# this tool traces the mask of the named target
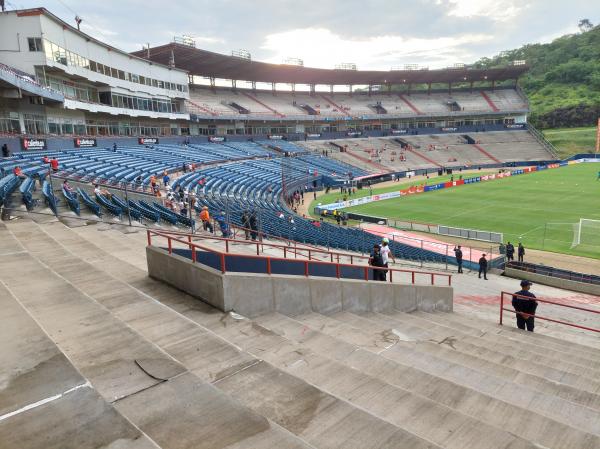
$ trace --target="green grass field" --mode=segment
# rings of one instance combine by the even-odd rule
[[[585,228],[582,237],[582,244],[572,247],[574,239],[574,225],[581,218],[600,220],[600,181],[596,180],[600,164],[575,165],[481,183],[461,186],[457,188],[435,191],[353,207],[348,210],[369,215],[387,217],[402,220],[432,223],[466,228],[500,232],[504,234],[504,240],[515,243],[521,240],[526,247],[596,258],[600,258],[600,226],[595,229]]]
[[[544,130],[543,133],[547,140],[551,142],[557,149],[561,158],[566,158],[575,154],[594,152],[596,144],[596,127],[586,127],[584,128],[565,128]]]

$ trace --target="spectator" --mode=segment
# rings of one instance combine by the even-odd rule
[[[76,193],[73,188],[68,182],[69,181],[65,179],[63,183],[63,189],[68,193],[74,195],[76,195]]]
[[[141,186],[143,181],[142,175],[138,175],[135,179],[135,181],[134,181],[136,185]]]
[[[457,262],[458,269],[458,273],[463,273],[463,267],[462,269],[463,261],[463,253],[460,245],[458,245],[458,246],[454,248],[455,257]]]
[[[117,150],[117,144],[115,143],[113,143],[113,152],[116,152]]]
[[[520,329],[525,330],[532,332],[534,331],[534,320],[535,314],[538,304],[535,295],[529,291],[532,284],[530,281],[522,280],[520,284],[521,290],[514,294],[522,297],[513,296],[512,303],[513,307],[517,313],[516,314],[517,327]]]
[[[245,239],[248,240],[250,239],[250,216],[248,212],[249,211],[244,211],[242,214],[241,218],[242,226],[244,229]]]
[[[54,173],[58,172],[59,167],[59,163],[57,158],[55,157],[53,157],[50,161],[51,168]]]
[[[204,206],[201,211],[199,215],[200,218],[202,222],[204,232],[205,231],[209,230],[208,231],[212,233],[214,233],[213,227],[211,223],[210,222],[210,216],[209,211],[207,206]]]
[[[479,260],[479,276],[477,277],[481,278],[482,273],[484,277],[484,280],[487,280],[487,274],[488,262],[486,258],[486,254],[482,254],[481,258]]]
[[[185,204],[186,203],[180,203],[180,209],[179,213],[183,216],[186,216],[186,218],[188,214],[188,210]]]
[[[13,174],[19,178],[23,179],[27,178],[26,177],[23,173],[21,168],[19,167],[21,166],[16,166],[13,170]]]
[[[169,177],[167,172],[165,170],[163,177],[163,183],[164,187],[170,186],[169,185],[170,177]]]
[[[45,164],[49,164],[50,162],[50,158],[46,155],[44,155],[42,159],[42,162]]]
[[[101,189],[99,185],[97,183],[94,187],[94,192],[96,196],[100,197],[104,197],[109,200],[111,200],[112,196],[112,195],[109,191],[105,189]]]
[[[376,267],[384,267],[384,262],[380,250],[380,246],[377,244],[375,244],[369,258],[369,265]],[[372,268],[373,276],[373,280],[378,281],[385,281],[385,271],[381,268]]]
[[[229,224],[227,223],[226,214],[223,210],[215,218],[215,219],[219,225],[222,235],[223,238],[228,238],[230,237]]]
[[[249,223],[251,231],[251,238],[252,240],[256,240],[258,235],[258,222],[255,210],[250,214],[249,219]]]
[[[10,152],[6,143],[5,142],[2,146],[2,157],[6,158],[10,156]]]
[[[518,247],[518,260],[519,262],[523,262],[524,261],[525,249],[521,242],[519,242]]]
[[[391,250],[389,246],[389,240],[386,236],[382,240],[382,242],[380,250],[382,257],[384,265],[387,269],[389,266],[389,262],[390,260],[395,263],[395,259]],[[387,270],[382,270],[383,276],[383,280],[386,281]]]
[[[506,250],[505,248],[507,260],[508,262],[513,261],[514,261],[514,253],[515,249],[511,242],[509,241],[506,246]]]

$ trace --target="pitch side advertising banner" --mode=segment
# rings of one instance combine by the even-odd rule
[[[472,178],[468,178],[464,180],[465,185],[466,184],[477,183],[481,182],[481,177],[476,177]]]
[[[30,138],[21,138],[21,149],[25,151],[43,150],[47,149],[47,143],[46,139]]]
[[[158,138],[140,137],[139,139],[138,137],[138,142],[140,145],[153,144],[157,144],[159,143],[159,139]]]
[[[458,128],[454,127],[444,127],[440,129],[444,132],[454,132],[458,131]]]
[[[282,140],[283,138],[283,136],[281,135],[268,135],[268,138],[271,140]]]
[[[211,142],[223,142],[227,139],[225,137],[221,136],[211,136],[207,139]]]
[[[308,138],[320,138],[321,136],[321,134],[319,133],[309,133],[305,136]]]
[[[362,134],[362,132],[358,131],[351,131],[346,133],[346,135],[349,137],[360,137]]]
[[[97,140],[94,138],[75,138],[74,141],[74,147],[77,148],[82,148],[97,147]]]
[[[437,190],[445,188],[445,183],[439,183],[437,184],[431,185],[427,185],[424,187],[424,191],[430,191]]]
[[[526,125],[524,124],[508,124],[504,126],[506,127],[504,128],[511,129],[524,129]]]
[[[408,129],[397,129],[390,132],[394,135],[408,134],[407,133]]]

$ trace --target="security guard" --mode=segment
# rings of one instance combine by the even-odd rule
[[[517,327],[523,330],[527,327],[527,331],[534,332],[534,317],[538,304],[535,295],[529,291],[532,284],[529,280],[522,280],[520,283],[522,289],[514,294],[521,297],[513,296],[512,303],[513,307],[517,313],[516,314]]]

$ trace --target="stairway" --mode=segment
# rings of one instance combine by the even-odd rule
[[[600,447],[600,350],[554,338],[517,331],[455,313],[395,312],[387,314],[338,312],[327,315],[312,313],[292,317],[274,313],[251,320],[222,312],[148,277],[143,267],[145,232],[123,234],[116,228],[99,231],[93,226],[70,229],[60,222],[37,224],[23,219],[0,225],[1,316],[19,316],[16,303],[7,308],[3,285],[9,286],[11,295],[56,344],[53,353],[79,371],[119,423],[110,429],[138,438],[136,447],[267,448],[365,448],[532,449],[543,447],[551,449]],[[44,381],[59,380],[58,391],[79,379],[77,372],[69,376],[43,375]],[[5,340],[15,347],[10,353],[21,354],[31,340],[25,337]],[[8,334],[27,335],[28,325],[7,329]],[[71,422],[59,422],[53,432],[68,432]],[[0,442],[12,431],[0,420]],[[23,364],[30,356],[12,359]],[[15,323],[27,322],[24,313]]]
[[[418,115],[423,115],[423,112],[418,109],[415,105],[402,94],[398,94],[398,96],[412,111]]]
[[[254,96],[246,92],[241,91],[243,92],[241,93],[253,101],[259,104],[265,108],[272,112],[277,116],[281,117],[281,118],[285,117],[285,115],[276,110],[260,100]]]
[[[408,146],[404,147],[404,150],[409,152],[424,160],[428,162],[428,163],[441,168],[443,166],[426,156],[420,152],[419,152],[412,147],[411,146]]]
[[[338,104],[332,99],[327,96],[323,94],[319,95],[329,104],[335,108],[336,108],[338,113],[344,114],[348,114],[344,107]]]
[[[480,91],[481,96],[483,97],[490,107],[494,112],[499,112],[500,110],[490,97],[489,97],[485,91]]]
[[[503,162],[493,156],[481,146],[478,144],[473,144],[474,147],[487,157],[497,163],[501,163]]]

